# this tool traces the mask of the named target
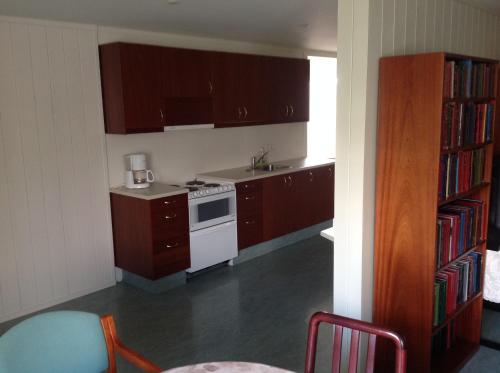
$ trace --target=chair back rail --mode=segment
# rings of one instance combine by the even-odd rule
[[[387,329],[371,323],[345,317],[324,312],[317,312],[310,318],[306,355],[305,373],[314,373],[315,366],[317,342],[319,325],[322,323],[327,323],[333,325],[334,329],[332,357],[332,373],[340,373],[341,367],[343,329],[347,328],[351,330],[351,338],[349,350],[348,367],[348,373],[357,373],[359,356],[360,333],[364,333],[368,334],[368,346],[367,350],[365,372],[368,373],[373,373],[375,364],[375,356],[377,337],[385,338],[393,342],[395,346],[395,373],[406,373],[406,351],[403,339],[397,334]]]

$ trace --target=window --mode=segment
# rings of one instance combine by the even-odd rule
[[[309,56],[310,64],[310,119],[307,125],[307,154],[309,157],[334,158],[336,151],[336,104],[337,82],[337,58]]]

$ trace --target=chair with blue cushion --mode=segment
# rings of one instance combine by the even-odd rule
[[[57,311],[40,314],[23,321],[7,331],[0,339],[0,373],[90,373],[105,372],[112,373],[116,372],[116,353],[120,354],[126,360],[147,372],[156,373],[161,372],[160,368],[124,345],[117,337],[114,321],[111,315],[100,317],[96,314],[74,311]]]

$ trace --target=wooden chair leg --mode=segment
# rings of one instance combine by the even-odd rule
[[[106,315],[101,318],[101,324],[102,324],[106,339],[106,343],[108,343],[108,337],[112,344],[112,348],[113,356],[109,358],[110,366],[108,370],[111,373],[116,373],[116,362],[115,353],[119,353],[124,358],[132,364],[149,373],[159,373],[163,370],[158,366],[149,361],[136,352],[124,345],[117,336],[116,329],[113,317],[110,315]],[[110,353],[110,349],[108,346],[108,358]]]

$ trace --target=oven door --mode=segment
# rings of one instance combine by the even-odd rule
[[[224,193],[204,197],[189,199],[189,211],[190,231],[194,231],[231,221],[236,220],[236,193],[233,191]]]

